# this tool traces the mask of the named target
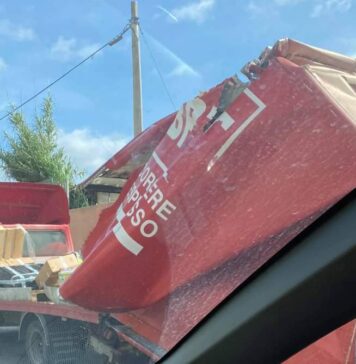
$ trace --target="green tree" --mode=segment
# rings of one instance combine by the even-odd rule
[[[82,176],[83,172],[77,169],[73,164],[62,148],[58,146],[57,137],[58,132],[56,124],[53,118],[53,102],[50,96],[44,98],[40,114],[36,113],[32,124],[27,123],[22,112],[12,112],[9,117],[12,132],[4,131],[4,144],[0,149],[0,163],[7,176],[19,182],[41,182],[59,184],[65,189],[68,185],[71,190],[75,187],[75,179]],[[76,189],[76,192],[70,194],[71,198],[70,204],[78,208],[78,204],[87,205],[83,192]]]

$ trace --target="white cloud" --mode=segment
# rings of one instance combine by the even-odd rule
[[[324,13],[335,12],[343,13],[348,11],[351,9],[352,5],[352,0],[318,0],[314,6],[310,15],[314,18],[318,17],[324,14]]]
[[[128,143],[128,139],[118,134],[104,135],[95,135],[90,129],[74,129],[73,131],[67,132],[60,130],[58,136],[58,142],[60,146],[62,146],[67,154],[78,168],[84,169],[88,175],[93,172],[124,146]]]
[[[187,76],[200,77],[200,75],[194,68],[184,61],[176,54],[157,40],[151,36],[148,36],[160,54],[167,58],[169,62],[173,64],[173,69],[169,72],[168,76]]]
[[[1,36],[17,41],[30,41],[34,39],[35,39],[35,33],[33,29],[29,27],[25,27],[21,25],[17,25],[12,23],[10,20],[6,19],[0,19],[0,36]]]
[[[7,64],[3,58],[1,56],[0,59],[0,72],[1,72],[7,69]]]
[[[184,76],[188,75],[189,76],[193,76],[198,77],[199,75],[192,67],[185,63],[179,63],[168,75],[168,77],[180,76]]]
[[[169,19],[175,21],[173,22],[178,22],[178,18],[174,15],[168,10],[162,6],[158,5],[156,7],[168,16]]]
[[[82,47],[77,50],[76,54],[77,54],[79,58],[84,58],[93,53],[101,46],[97,43],[95,43],[93,44],[87,45]]]
[[[77,39],[73,38],[66,38],[60,35],[56,42],[52,46],[50,51],[52,57],[63,62],[70,61],[70,60],[84,58],[88,56],[92,53],[99,48],[99,44],[95,43],[89,44],[83,46],[79,46]]]
[[[215,0],[197,0],[199,1],[189,3],[180,7],[174,8],[171,12],[179,21],[184,20],[196,22],[197,23],[201,23],[205,21],[212,10],[215,4]]]

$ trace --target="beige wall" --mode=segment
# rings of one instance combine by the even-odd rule
[[[92,206],[70,210],[70,228],[75,250],[78,251],[84,243],[89,234],[95,226],[102,210],[111,205],[109,204],[103,204],[99,205]]]
[[[118,193],[111,193],[101,192],[97,192],[97,203],[100,204],[105,204],[112,203],[116,201],[119,195]]]

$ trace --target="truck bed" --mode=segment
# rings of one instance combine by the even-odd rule
[[[63,303],[64,304],[59,304],[51,302],[36,302],[16,300],[14,301],[0,301],[0,311],[28,312],[33,313],[47,315],[51,315],[65,318],[78,320],[93,323],[99,323],[99,313],[94,311],[90,311],[75,305]]]

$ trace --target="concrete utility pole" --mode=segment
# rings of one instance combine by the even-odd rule
[[[140,47],[139,40],[139,33],[138,10],[138,4],[136,0],[131,0],[131,22],[132,44],[132,59],[133,81],[133,112],[134,132],[134,136],[138,135],[142,130],[143,125],[142,118],[142,95],[141,72]]]

